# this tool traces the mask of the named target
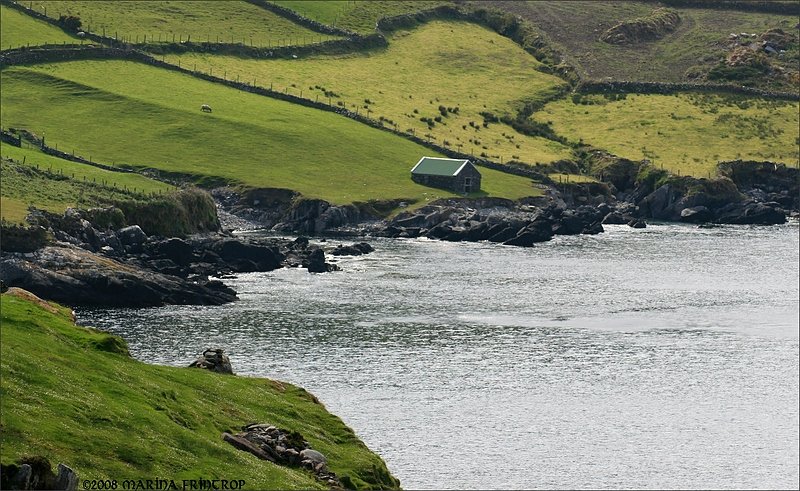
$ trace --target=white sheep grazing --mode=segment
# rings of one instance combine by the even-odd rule
[[[201,107],[201,111],[206,112],[212,112],[212,111],[211,107],[207,104],[202,104]]]
[[[80,31],[76,33],[77,37],[81,38],[81,39],[85,38],[86,34],[84,33],[86,32]]]

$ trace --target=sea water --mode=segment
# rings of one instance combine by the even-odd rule
[[[643,230],[611,225],[600,235],[561,237],[528,249],[484,243],[454,243],[426,240],[371,239],[377,251],[366,256],[339,259],[343,272],[311,275],[300,268],[242,275],[226,282],[239,292],[239,301],[223,306],[79,311],[81,322],[124,335],[134,356],[156,363],[185,366],[209,346],[225,348],[237,374],[280,379],[305,387],[351,427],[371,449],[380,454],[405,488],[798,488],[798,269],[798,225],[767,227],[729,226],[707,229],[675,224],[654,224]]]

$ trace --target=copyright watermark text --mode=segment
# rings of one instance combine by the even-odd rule
[[[157,479],[91,480],[82,480],[82,488],[85,490],[116,490],[120,489],[125,490],[147,490],[166,491],[171,490],[190,491],[213,490],[242,490],[246,484],[245,480],[237,479],[186,479],[182,480],[162,479]]]

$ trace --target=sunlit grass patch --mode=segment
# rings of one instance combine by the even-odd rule
[[[317,33],[262,8],[241,0],[219,1],[208,0],[200,1],[146,1],[44,0],[33,3],[34,9],[43,13],[46,7],[47,15],[56,19],[61,15],[78,16],[81,20],[83,29],[102,35],[125,40],[132,43],[193,41],[198,42],[240,43],[257,46],[295,45],[323,41],[335,37]]]
[[[798,126],[800,122],[797,102],[790,102],[704,94],[646,95],[629,94],[625,99],[610,100],[601,95],[579,96],[550,103],[533,117],[539,122],[551,121],[556,132],[576,142],[581,141],[630,159],[649,159],[657,166],[679,174],[705,177],[715,174],[717,162],[736,159],[776,161],[792,166],[798,166]]]
[[[0,4],[0,49],[4,50],[16,48],[23,46],[36,46],[48,44],[59,44],[66,43],[70,44],[79,42],[79,38],[71,36],[60,29],[43,21],[34,18],[7,6]]]
[[[296,60],[263,60],[195,53],[167,56],[166,61],[232,79],[236,78],[312,100],[338,105],[380,121],[386,126],[426,139],[454,150],[500,162],[546,163],[570,157],[570,149],[560,143],[540,137],[525,136],[495,119],[506,114],[514,115],[524,103],[545,100],[566,85],[563,80],[536,70],[541,64],[510,40],[480,26],[464,22],[437,22],[427,23],[413,30],[394,33],[386,50],[339,56],[321,56]]]

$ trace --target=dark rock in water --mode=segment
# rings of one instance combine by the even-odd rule
[[[552,228],[553,234],[558,235],[576,235],[581,233],[586,225],[582,219],[571,211],[568,210],[563,213],[557,223]]]
[[[410,227],[402,230],[397,237],[400,238],[416,238],[422,235],[423,229],[416,227]]]
[[[633,228],[639,229],[642,228],[646,228],[646,223],[644,220],[635,218],[630,221],[629,221],[627,225]]]
[[[357,256],[370,253],[374,251],[373,247],[367,243],[363,242],[347,246],[348,245],[340,245],[329,252],[335,256]]]
[[[531,247],[534,243],[541,242],[537,238],[535,234],[523,230],[523,231],[513,238],[506,241],[502,244],[506,245],[522,247]]]
[[[325,255],[323,249],[314,249],[303,262],[303,267],[307,268],[310,273],[319,273],[330,272],[339,270],[338,266],[325,262]]]
[[[228,374],[233,374],[232,366],[228,357],[224,353],[222,349],[206,349],[200,357],[189,365],[188,367],[206,369],[217,373]]]
[[[491,227],[488,223],[484,222],[472,222],[472,225],[466,232],[463,240],[471,242],[476,242],[482,240],[487,240],[489,237],[488,232]]]
[[[309,238],[300,236],[296,238],[289,247],[290,249],[295,250],[303,250],[307,248],[309,244]]]
[[[551,226],[548,220],[536,220],[521,230],[519,232],[515,237],[504,242],[504,245],[509,245],[525,247],[531,247],[533,244],[547,241],[551,239],[553,235]]]
[[[452,233],[453,229],[450,225],[440,224],[430,229],[426,235],[430,238],[442,239],[446,237]]]
[[[141,244],[147,241],[148,238],[144,231],[137,225],[134,225],[125,227],[117,231],[117,237],[122,244],[127,246],[137,244]]]
[[[360,250],[363,254],[367,254],[375,251],[374,247],[369,244],[365,242],[359,242],[361,243],[354,244],[353,247],[355,247]]]
[[[746,202],[744,203],[736,203],[724,207],[718,211],[716,222],[728,224],[748,224],[771,225],[786,223],[786,213],[777,204],[765,203]]]
[[[388,226],[378,233],[379,236],[391,238],[398,238],[406,230],[392,225]]]
[[[632,217],[625,217],[620,212],[612,211],[605,216],[602,221],[602,224],[622,225],[627,223],[631,221]]]
[[[599,234],[604,232],[604,228],[600,222],[594,222],[594,223],[586,227],[582,232],[584,234],[590,235]]]
[[[517,227],[510,226],[505,223],[501,223],[493,226],[486,232],[491,234],[488,239],[490,242],[503,243],[514,238],[520,233],[521,229]]]
[[[236,271],[242,272],[263,271],[270,271],[279,268],[285,257],[277,248],[268,246],[246,243],[236,239],[223,239],[213,244],[212,249],[222,260],[226,262]]]
[[[690,208],[686,208],[681,211],[680,220],[687,223],[702,223],[711,221],[713,217],[712,213],[706,206],[698,206]]]

